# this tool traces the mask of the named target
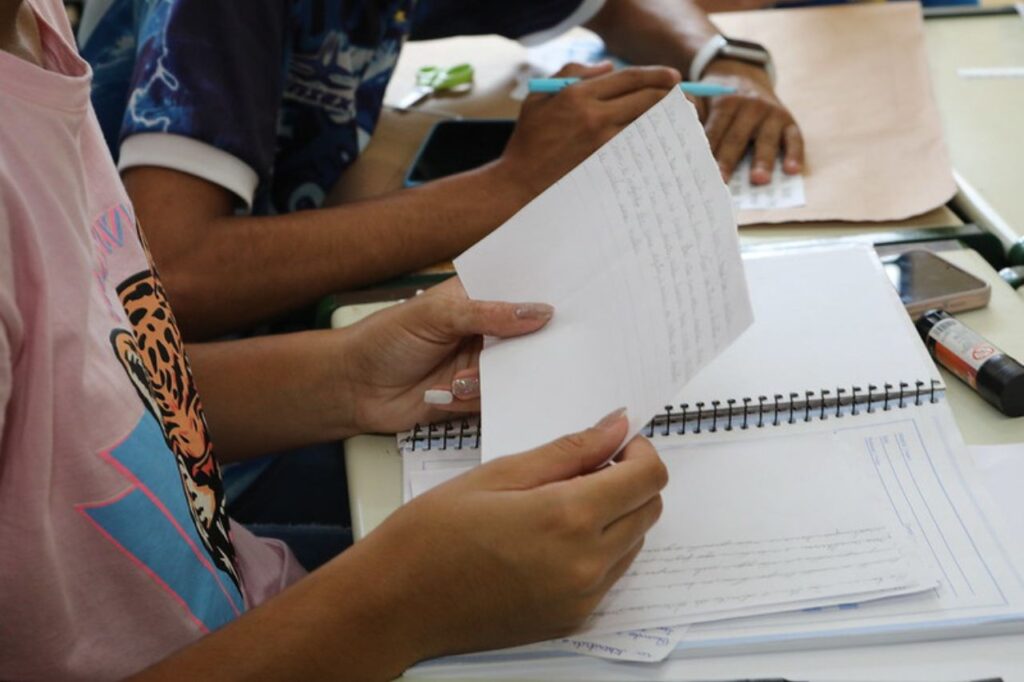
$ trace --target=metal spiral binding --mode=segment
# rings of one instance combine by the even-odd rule
[[[846,416],[905,408],[912,405],[937,402],[941,383],[932,379],[928,385],[922,381],[915,381],[912,387],[907,381],[896,384],[883,383],[881,389],[876,385],[826,388],[766,396],[735,398],[690,404],[666,405],[665,411],[650,421],[641,432],[649,438],[727,431],[772,428],[787,424],[842,418]],[[399,449],[419,450],[444,449],[476,449],[480,448],[481,432],[479,417],[471,417],[460,420],[417,426],[399,437]]]
[[[480,449],[480,426],[479,417],[474,416],[462,419],[424,425],[416,424],[413,429],[400,435],[399,440],[399,446],[400,450],[408,449],[412,451],[438,449],[447,450]]]
[[[648,437],[694,434],[777,427],[781,425],[841,418],[850,415],[905,408],[912,405],[937,402],[942,387],[936,379],[929,382],[917,381],[912,386],[908,382],[884,383],[881,389],[876,385],[827,388],[769,396],[745,397],[740,399],[712,400],[709,408],[706,402],[697,402],[693,404],[666,405],[664,412],[656,416],[641,432]]]

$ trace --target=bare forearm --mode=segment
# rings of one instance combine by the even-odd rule
[[[403,558],[389,556],[361,542],[271,601],[132,679],[141,682],[190,679],[245,680],[326,680],[381,681],[395,678],[424,655],[422,633],[415,630],[422,619],[406,611],[404,595],[416,593],[410,585],[399,584],[396,578]],[[395,567],[380,563],[395,560]]]
[[[611,52],[634,64],[659,64],[675,67],[685,71],[697,50],[717,32],[700,6],[690,0],[608,0],[603,8],[587,25],[601,36]]]
[[[251,324],[310,303],[324,295],[373,283],[454,257],[502,223],[528,199],[519,195],[496,163],[486,169],[460,175],[422,187],[344,206],[267,217],[227,216],[206,219],[189,217],[188,208],[172,205],[158,183],[140,173],[148,169],[131,170],[125,180],[151,244],[178,320],[188,339],[207,338]],[[186,197],[196,193],[191,186]]]
[[[354,433],[352,410],[341,382],[337,380],[343,330],[276,335],[226,342],[194,344],[188,347],[191,364],[220,461],[234,461],[311,443],[338,440]]]

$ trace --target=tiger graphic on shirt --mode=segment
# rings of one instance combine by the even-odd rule
[[[131,329],[115,328],[110,335],[110,342],[142,401],[159,423],[168,447],[174,455],[195,527],[214,563],[228,574],[240,589],[240,583],[233,546],[229,536],[230,522],[226,512],[223,486],[198,393],[195,386],[181,336],[141,232],[140,238],[151,269],[140,272],[120,283],[115,290],[131,324]]]

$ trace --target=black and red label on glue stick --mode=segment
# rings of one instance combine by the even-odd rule
[[[1024,366],[943,310],[929,310],[916,323],[918,331],[935,360],[977,391],[983,398],[1008,416],[1015,417],[1024,415]]]

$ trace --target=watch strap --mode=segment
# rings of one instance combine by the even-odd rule
[[[720,52],[728,43],[727,39],[721,34],[716,34],[706,41],[698,50],[691,61],[688,76],[689,81],[696,82],[701,80],[705,71],[710,63],[717,57]]]

